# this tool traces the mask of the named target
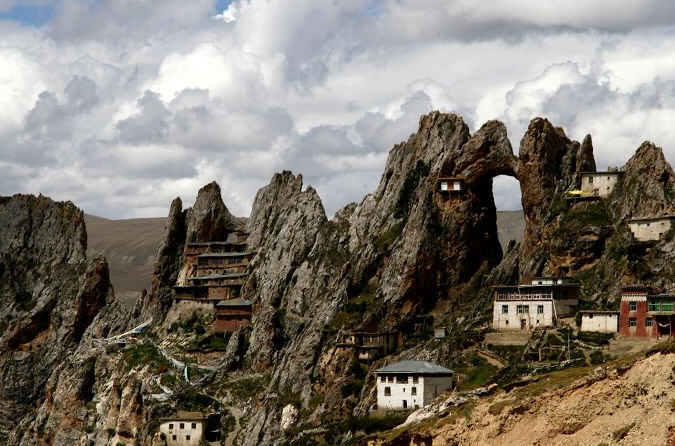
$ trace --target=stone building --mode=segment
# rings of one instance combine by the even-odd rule
[[[675,216],[671,216],[653,217],[639,218],[628,220],[627,223],[636,241],[641,242],[658,241],[675,226]]]
[[[618,331],[619,311],[588,310],[578,312],[581,314],[581,324],[580,331],[611,333],[615,333]]]
[[[654,293],[651,287],[637,285],[622,288],[619,316],[619,334],[623,336],[634,337],[660,338],[673,336],[673,326],[675,322],[675,293]]]
[[[594,191],[595,195],[604,198],[609,196],[617,184],[622,172],[615,170],[614,171],[598,172],[580,172],[581,182],[580,187],[581,191]]]
[[[377,402],[378,409],[402,410],[415,409],[428,405],[437,397],[445,391],[454,388],[456,383],[456,375],[453,371],[436,364],[424,361],[405,360],[383,367],[376,370]]]
[[[194,412],[178,411],[176,416],[162,419],[160,426],[160,433],[164,434],[165,439],[168,446],[198,446],[204,435],[205,416],[199,412]]]
[[[253,306],[251,300],[236,298],[238,299],[222,300],[216,304],[216,319],[214,332],[218,333],[233,332],[249,324],[252,318],[253,310]]]
[[[398,339],[399,335],[398,331],[383,331],[379,332],[357,332],[339,333],[336,347],[340,349],[348,349],[353,350],[360,361],[370,361],[396,351],[398,344]]]
[[[533,278],[530,283],[519,285],[505,285],[493,286],[493,328],[503,330],[522,330],[540,327],[552,326],[557,318],[574,316],[578,309],[578,295],[579,285],[566,278]]]
[[[252,313],[252,303],[244,305],[240,297],[240,291],[248,275],[247,270],[252,259],[256,253],[246,250],[248,233],[231,233],[225,241],[215,241],[187,244],[184,253],[184,276],[174,288],[174,297],[178,305],[178,310],[181,318],[194,315],[215,314],[214,332],[233,331],[250,322]]]

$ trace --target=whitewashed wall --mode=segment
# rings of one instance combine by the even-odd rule
[[[633,222],[629,222],[628,225],[636,240],[641,241],[648,241],[659,240],[665,233],[669,231],[672,226],[672,219],[664,219],[660,220]]]
[[[450,389],[454,386],[455,378],[451,377],[418,376],[418,383],[413,383],[413,375],[408,375],[408,379],[407,383],[401,383],[393,381],[394,376],[389,375],[390,382],[382,382],[380,376],[377,377],[377,401],[378,409],[398,410],[407,409],[415,409],[416,407],[422,407],[429,404],[446,389]],[[390,387],[390,395],[385,395],[385,388]],[[404,399],[407,403],[407,408],[402,407]],[[414,387],[416,390],[416,395],[412,395]]]
[[[616,333],[618,330],[618,314],[608,314],[604,313],[596,314],[589,314],[583,313],[581,321],[581,331],[590,331],[599,332]]]
[[[525,320],[525,327],[526,329],[553,325],[553,306],[551,300],[545,301],[516,300],[512,301],[495,301],[493,308],[493,328],[504,330],[521,330],[521,320]],[[530,305],[529,314],[517,314],[517,305]],[[543,305],[544,309],[544,314],[537,314],[537,305]],[[502,305],[508,305],[508,314],[502,314]]]
[[[617,183],[619,175],[603,175],[598,174],[594,175],[582,175],[581,188],[583,190],[587,190],[598,189],[598,195],[602,197],[606,197],[610,195]],[[590,180],[591,176],[593,179],[591,184]]]
[[[166,440],[168,446],[198,446],[203,434],[203,423],[198,421],[172,421],[170,422],[165,422],[160,425],[160,432],[165,434]],[[182,430],[179,423],[183,423],[184,427]],[[176,440],[172,440],[174,435],[176,436]],[[186,440],[188,435],[190,436],[190,440]],[[193,423],[197,426],[194,428],[192,427]],[[174,425],[172,429],[169,428],[170,425]]]

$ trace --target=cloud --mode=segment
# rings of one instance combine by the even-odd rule
[[[313,0],[235,0],[218,9],[216,0],[178,1],[62,0],[50,3],[51,17],[45,24],[8,17],[0,20],[0,103],[0,167],[9,173],[0,182],[0,193],[41,192],[59,199],[70,199],[89,212],[111,217],[164,216],[171,199],[180,194],[188,205],[201,185],[216,179],[221,185],[226,203],[237,215],[248,215],[255,192],[278,170],[291,169],[304,175],[305,182],[317,188],[329,213],[375,189],[389,150],[416,130],[420,115],[434,109],[459,113],[474,131],[487,119],[503,119],[515,148],[530,119],[539,115],[547,116],[576,140],[591,132],[599,166],[622,165],[645,138],[664,146],[667,158],[673,161],[675,66],[671,53],[675,40],[675,6],[658,0],[639,2],[616,0],[597,3],[505,0],[500,2],[421,0],[348,0],[320,2]],[[517,183],[497,177],[494,188],[499,207],[516,208],[520,202]],[[0,10],[16,4],[0,0]]]

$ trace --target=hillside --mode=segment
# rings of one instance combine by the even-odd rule
[[[508,391],[500,390],[493,395],[475,400],[468,399],[452,407],[439,411],[433,416],[403,429],[398,429],[362,442],[361,446],[408,446],[425,444],[442,445],[532,445],[536,444],[559,445],[635,445],[644,444],[675,445],[675,426],[673,422],[675,379],[673,344],[664,343],[651,349],[647,354],[628,357],[596,367],[575,368],[544,375],[531,384]]]
[[[505,250],[508,243],[512,239],[518,242],[522,242],[525,229],[525,222],[522,210],[517,210],[515,211],[497,211],[497,228],[499,240],[503,250]]]
[[[87,250],[87,257],[92,258],[98,255],[104,255],[108,261],[112,283],[117,297],[127,301],[133,301],[142,289],[149,289],[151,285],[155,252],[163,234],[166,217],[113,220],[85,214],[85,221],[88,239]]]

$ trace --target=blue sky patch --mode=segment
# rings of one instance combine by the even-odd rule
[[[33,26],[38,27],[43,25],[51,19],[54,14],[54,7],[49,5],[23,4],[17,4],[5,11],[0,12],[0,20],[5,20],[17,22],[23,25]]]

